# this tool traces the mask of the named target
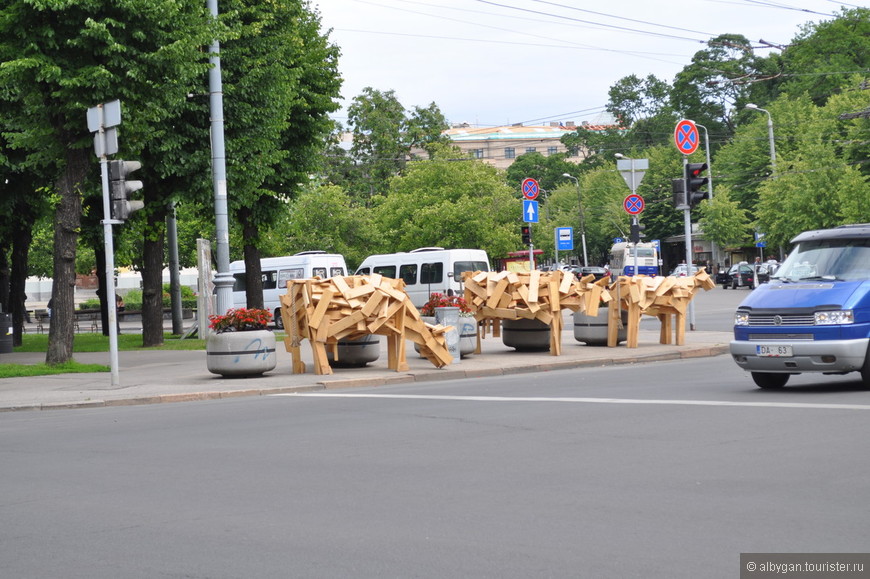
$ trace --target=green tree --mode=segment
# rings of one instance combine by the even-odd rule
[[[632,148],[643,148],[666,143],[671,137],[674,126],[678,118],[670,102],[672,88],[668,84],[652,75],[642,79],[633,74],[621,79],[610,88],[607,109],[626,130],[621,135],[624,139],[621,150],[626,151]]]
[[[537,180],[541,188],[547,191],[551,191],[566,182],[565,172],[573,176],[581,173],[584,168],[568,161],[563,153],[547,156],[537,152],[521,154],[506,170],[506,181],[519,192],[523,179],[532,178]]]
[[[582,158],[581,164],[571,171],[566,171],[573,175],[577,172],[603,166],[614,160],[614,154],[623,152],[631,149],[627,129],[614,127],[603,129],[591,129],[580,125],[573,133],[566,133],[559,140],[571,151]]]
[[[238,238],[244,256],[248,307],[263,307],[260,260],[264,234],[278,223],[289,202],[322,166],[321,149],[333,124],[327,114],[336,110],[341,81],[337,70],[338,50],[321,31],[320,17],[303,0],[281,0],[264,4],[237,1],[223,4],[231,15],[224,20],[233,36],[223,46],[228,103],[228,116],[231,120],[227,125],[229,198],[231,211],[237,223]]]
[[[614,237],[627,237],[629,220],[622,204],[625,197],[629,192],[624,181],[611,163],[609,167],[601,166],[581,176],[580,183],[580,196],[583,202],[587,243],[587,250],[590,266],[606,263]]]
[[[362,180],[352,185],[352,192],[364,199],[369,199],[377,194],[383,194],[387,189],[389,179],[400,172],[405,165],[408,149],[403,136],[407,126],[406,112],[392,90],[384,92],[367,87],[354,99],[348,109],[348,123],[351,127],[353,139],[351,153],[356,162],[362,166],[363,171]]]
[[[270,255],[290,254],[307,250],[321,250],[343,254],[351,270],[371,253],[370,249],[382,245],[377,227],[372,223],[372,212],[355,204],[351,198],[339,187],[331,185],[308,187],[290,203],[282,233],[280,246],[271,248]]]
[[[850,84],[852,75],[864,72],[870,67],[870,8],[856,7],[852,9],[843,8],[841,14],[835,19],[813,23],[807,23],[782,53],[781,61],[783,80],[781,87],[782,92],[795,96],[807,93],[816,105],[824,105],[829,98]]]
[[[491,257],[503,256],[518,245],[520,215],[518,194],[505,184],[498,170],[482,162],[473,160],[453,161],[436,154],[434,160],[411,162],[403,175],[391,179],[388,195],[376,197],[374,209],[374,224],[383,236],[380,252],[406,251],[424,246],[440,246],[448,248],[484,248]]]
[[[148,133],[144,128],[165,118],[180,94],[188,92],[192,79],[204,71],[206,54],[201,49],[214,34],[204,4],[181,4],[168,0],[141,0],[38,2],[10,0],[0,10],[0,78],[2,109],[0,121],[10,146],[27,152],[22,165],[37,168],[58,194],[55,207],[53,312],[46,362],[52,365],[70,360],[74,333],[73,298],[76,246],[81,221],[82,199],[88,188],[87,181],[97,182],[90,139],[84,129],[84,112],[87,107],[118,98],[128,111],[140,111],[125,117],[121,145],[123,150],[135,152]]]
[[[442,133],[450,127],[438,106],[433,101],[428,107],[424,108],[416,106],[407,122],[407,131],[406,140],[409,147],[418,147],[426,150],[430,159],[441,146],[450,146],[450,139]]]
[[[715,188],[715,193],[712,199],[701,203],[699,207],[700,215],[699,223],[706,238],[722,247],[740,247],[753,240],[749,233],[752,229],[752,223],[746,210],[740,207],[738,203],[732,198],[732,193],[728,187],[720,186]]]

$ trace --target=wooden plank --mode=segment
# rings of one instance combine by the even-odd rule
[[[541,272],[537,270],[533,270],[529,276],[528,284],[527,303],[537,303],[539,298],[538,296],[539,286],[541,282]]]
[[[491,292],[490,296],[486,303],[487,307],[494,308],[498,306],[504,295],[504,292],[508,285],[508,279],[502,279],[497,282],[495,289]]]
[[[328,290],[322,293],[323,294],[312,315],[309,321],[309,325],[315,327],[319,326],[326,312],[330,306],[334,293]]]

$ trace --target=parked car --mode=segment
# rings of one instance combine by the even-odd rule
[[[769,282],[771,276],[776,270],[779,264],[775,262],[769,262],[758,264],[749,264],[746,262],[741,262],[732,266],[728,271],[727,276],[721,277],[717,276],[717,283],[721,284],[723,289],[743,287],[755,288],[756,268],[758,284]]]
[[[727,289],[726,286],[730,285],[731,279],[728,268],[721,268],[717,273],[714,280],[716,285],[722,285],[723,289]]]
[[[679,277],[684,277],[688,275],[695,275],[699,269],[697,265],[692,264],[691,269],[691,273],[686,273],[689,271],[686,264],[680,264],[668,275]]]
[[[610,274],[609,272],[605,267],[589,266],[587,267],[580,267],[575,269],[574,272],[577,277],[580,278],[590,275],[594,275],[596,281]]]

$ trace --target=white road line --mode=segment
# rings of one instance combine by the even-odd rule
[[[271,396],[335,398],[403,399],[422,400],[443,400],[493,402],[561,402],[607,404],[673,405],[684,406],[752,407],[775,408],[854,410],[870,410],[870,405],[856,404],[795,403],[791,402],[742,402],[711,400],[676,400],[642,399],[597,398],[575,397],[511,397],[489,396],[466,396],[390,394],[327,393],[299,392],[301,393],[280,393]]]

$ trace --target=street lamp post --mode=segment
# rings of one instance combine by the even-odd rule
[[[747,109],[760,111],[766,113],[768,120],[767,124],[768,130],[769,150],[772,174],[775,180],[777,177],[776,158],[774,134],[773,128],[772,115],[768,110],[761,108],[752,103],[749,103],[744,106]],[[754,287],[758,287],[757,267],[756,265],[754,276]]]
[[[579,218],[582,246],[584,267],[588,267],[587,249],[586,245],[585,228],[585,221],[584,214],[581,191],[580,190],[579,180],[570,174],[564,173],[563,176],[574,181],[576,186],[578,197]]]
[[[777,170],[776,167],[776,159],[775,144],[773,126],[772,117],[769,111],[759,107],[752,103],[750,103],[744,106],[747,109],[760,111],[766,113],[768,118],[768,131],[769,145],[771,164],[772,174],[776,177]]]

